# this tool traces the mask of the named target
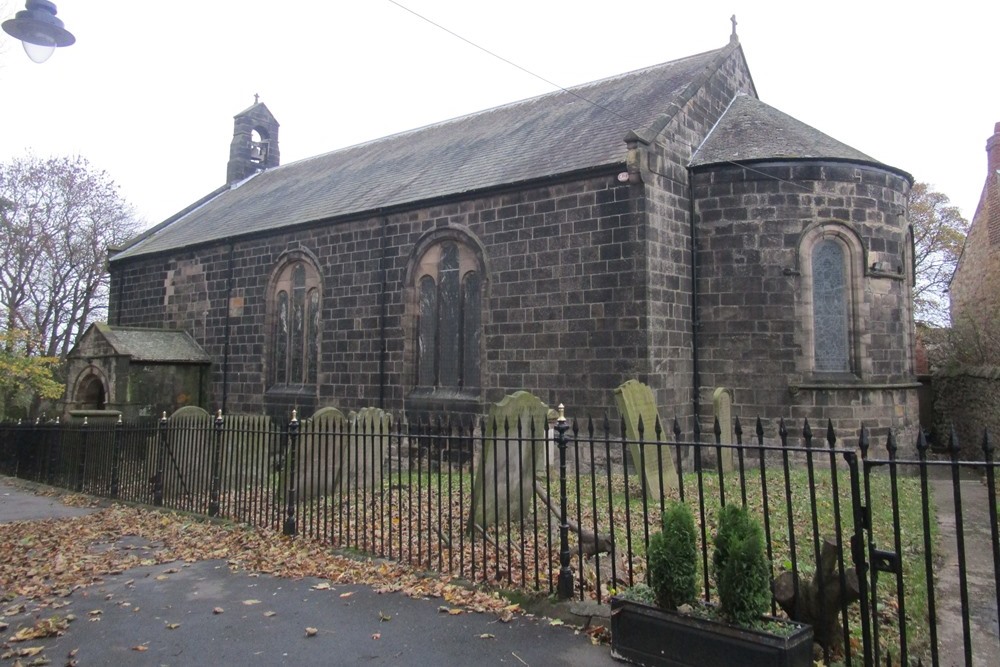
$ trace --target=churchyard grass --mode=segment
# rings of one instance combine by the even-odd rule
[[[472,530],[468,524],[474,479],[468,465],[438,472],[423,465],[386,474],[379,489],[354,489],[297,504],[298,533],[343,550],[384,556],[495,588],[549,592],[559,570],[559,519],[536,493],[520,520]],[[576,577],[577,593],[606,602],[616,591],[645,580],[647,539],[658,529],[661,515],[659,497],[645,502],[638,476],[587,470],[567,479],[571,564]],[[838,474],[839,526],[835,512],[833,481],[828,467],[813,469],[812,480],[805,464],[788,467],[787,484],[783,466],[766,467],[768,551],[774,576],[794,568],[805,582],[815,573],[817,548],[825,538],[839,539],[844,549],[844,568],[852,567],[849,544],[854,525],[847,474]],[[897,488],[908,639],[911,655],[928,645],[926,575],[923,556],[922,503],[918,478],[898,477]],[[737,471],[725,473],[723,488],[715,471],[684,472],[684,499],[693,509],[700,540],[710,545],[722,494],[728,503],[745,501],[753,514],[763,520],[765,497],[759,468],[747,469],[743,484]],[[895,549],[889,474],[872,474],[868,504],[871,509],[873,538],[878,549]],[[898,653],[898,602],[893,575],[879,574],[876,605],[881,650]],[[615,553],[583,554],[575,527],[583,532],[614,533]],[[858,602],[850,606],[849,638],[854,656],[862,651]],[[539,484],[558,508],[558,470],[554,466]],[[711,558],[710,547],[701,560],[699,578],[714,597],[712,574],[704,575]],[[271,526],[279,526],[286,509],[279,501],[269,513]],[[937,527],[931,502],[932,545],[937,545]],[[664,499],[681,497],[677,489],[664,493]]]

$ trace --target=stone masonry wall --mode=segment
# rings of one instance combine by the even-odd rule
[[[661,416],[667,420],[677,416],[688,429],[692,413],[693,397],[691,271],[690,189],[688,164],[695,149],[701,144],[738,92],[755,94],[747,66],[740,48],[735,48],[704,80],[696,82],[697,91],[661,130],[657,140],[641,148],[639,163],[641,177],[645,187],[646,227],[639,232],[645,234],[649,305],[648,326],[643,330],[649,341],[649,377],[638,377],[655,389]],[[711,405],[711,393],[706,401]]]
[[[270,275],[283,251],[304,247],[318,258],[323,274],[319,382],[300,405],[305,415],[313,406],[332,405],[345,411],[379,404],[381,393],[386,409],[403,409],[415,377],[404,356],[405,337],[414,335],[414,324],[404,312],[404,275],[414,247],[427,232],[448,225],[466,228],[485,248],[487,272],[484,289],[481,403],[496,401],[514,390],[527,389],[553,405],[563,402],[572,416],[601,415],[612,402],[611,389],[647,367],[645,342],[634,335],[643,312],[642,265],[633,248],[636,210],[633,190],[615,179],[621,165],[602,175],[450,202],[386,216],[324,224],[247,239],[174,253],[171,258],[143,257],[112,264],[111,324],[187,329],[212,358],[211,409],[220,408],[224,390],[227,394],[227,412],[264,412],[265,379],[263,369],[268,343],[264,297]],[[383,327],[386,351],[384,377],[379,375]],[[386,318],[381,322],[383,275]],[[228,348],[228,384],[222,378]]]
[[[733,413],[745,419],[784,417],[800,424],[805,417],[822,428],[830,418],[839,435],[856,434],[863,423],[879,436],[892,427],[898,436],[909,438],[915,431],[917,418],[916,387],[912,357],[910,262],[904,206],[908,183],[902,176],[869,166],[812,162],[754,164],[752,170],[726,164],[701,171],[694,178],[698,231],[700,347],[703,404],[717,386],[733,389]],[[837,223],[860,240],[864,256],[857,260],[859,274],[853,293],[852,372],[836,378],[813,373],[810,340],[813,315],[800,265],[803,238],[808,231],[823,223]],[[876,271],[870,267],[875,259],[886,263]]]
[[[924,426],[933,430],[936,448],[947,446],[950,429],[954,426],[958,440],[961,458],[968,460],[982,460],[984,453],[982,447],[984,431],[988,431],[994,447],[1000,438],[1000,367],[959,368],[951,372],[934,374],[933,382],[935,424]],[[998,456],[994,452],[994,461]]]

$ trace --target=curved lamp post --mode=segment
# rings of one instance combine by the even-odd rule
[[[63,27],[63,22],[56,17],[56,4],[47,0],[26,0],[25,9],[16,13],[14,18],[3,22],[2,27],[5,32],[22,41],[25,51],[31,60],[37,63],[43,63],[50,57],[56,48],[72,45],[75,41],[75,37]]]

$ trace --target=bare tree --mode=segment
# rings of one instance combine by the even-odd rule
[[[914,242],[914,262],[916,277],[914,290],[915,320],[929,324],[946,325],[949,321],[948,286],[958,261],[969,226],[957,207],[951,205],[948,196],[934,191],[925,183],[915,183],[909,194],[909,220],[913,230]]]
[[[41,159],[29,155],[0,165],[0,314],[3,318],[0,329],[29,331],[40,348],[27,350],[28,354],[64,358],[76,338],[89,323],[102,318],[106,314],[109,278],[106,265],[108,248],[119,245],[136,234],[141,225],[109,174],[92,167],[86,159],[78,156]]]

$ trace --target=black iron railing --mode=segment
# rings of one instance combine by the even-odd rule
[[[608,420],[558,421],[541,433],[531,424],[392,422],[386,417],[271,423],[267,418],[218,415],[212,418],[161,419],[138,423],[0,425],[0,472],[99,496],[217,516],[451,574],[479,583],[604,601],[618,590],[644,581],[648,543],[670,498],[690,503],[699,525],[702,596],[715,598],[710,555],[717,508],[739,501],[762,521],[775,584],[774,613],[808,618],[824,648],[826,660],[855,664],[972,664],[973,652],[1000,655],[996,610],[1000,602],[1000,549],[994,450],[984,436],[982,461],[962,461],[953,436],[946,458],[934,459],[922,435],[904,458],[892,433],[880,450],[865,431],[844,443],[829,424],[820,438],[807,422],[793,435],[782,420],[767,429],[759,418],[749,438],[736,419],[730,444],[717,423],[708,443],[696,429],[687,439],[675,420],[668,434],[661,423],[639,427],[637,442],[626,439],[625,426]],[[961,642],[944,643],[939,630],[945,625],[962,628]],[[649,470],[670,469],[675,472],[650,478]],[[970,578],[970,550],[979,569]],[[656,456],[657,467],[646,466],[648,456]]]

